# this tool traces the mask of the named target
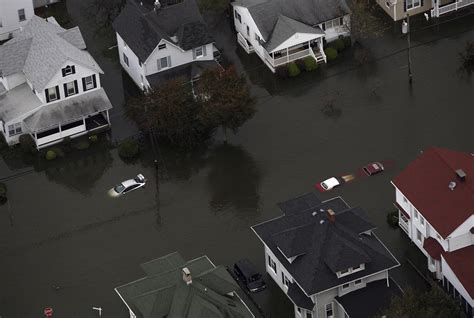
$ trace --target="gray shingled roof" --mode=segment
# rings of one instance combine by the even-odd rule
[[[312,27],[307,25],[285,16],[280,15],[276,23],[270,38],[264,45],[264,46],[268,52],[271,52],[281,44],[296,33],[308,33],[312,34],[321,35],[321,36],[325,34],[319,27]]]
[[[163,5],[159,10],[154,10],[145,5],[141,6],[138,1],[129,0],[117,18],[113,21],[113,26],[116,31],[124,40],[142,62],[146,61],[161,40],[164,39],[186,50],[206,44],[214,42],[202,18],[195,0],[184,0],[179,3],[166,6],[165,1],[161,1]]]
[[[351,208],[340,198],[336,198],[320,203],[306,195],[296,199],[291,199],[291,204],[279,203],[280,207],[289,205],[293,207],[300,206],[301,210],[290,209],[290,213],[252,227],[261,240],[268,246],[302,288],[305,294],[310,295],[345,283],[364,276],[397,266],[398,262],[375,236],[371,231],[374,227],[367,219],[361,208]],[[336,272],[352,267],[356,267],[364,262],[366,269],[337,279]],[[336,212],[336,219],[334,223],[329,222],[327,215],[328,208]],[[297,256],[291,263],[286,258]],[[316,204],[312,206],[307,203],[313,202]]]
[[[89,68],[95,72],[103,73],[100,67],[88,52],[83,50],[85,48],[85,44],[78,28],[74,28],[70,30],[66,30],[37,16],[33,16],[22,30],[14,35],[14,38],[3,44],[0,48],[0,67],[4,73],[6,71],[11,74],[22,71],[33,86],[37,91],[42,91],[51,79],[61,68],[68,61],[74,62]],[[13,66],[8,66],[11,62]]]
[[[17,86],[1,95],[0,96],[0,119],[5,123],[15,119],[24,114],[30,112],[43,104],[39,98],[33,93],[27,83],[22,84]]]
[[[221,266],[215,267],[206,255],[187,262],[176,252],[143,264],[142,268],[146,270],[147,276],[143,278],[116,288],[117,292],[138,318],[166,317],[171,318],[193,317],[198,318],[249,318],[253,316],[240,299],[236,296],[226,295],[238,289],[237,285],[225,268]],[[185,266],[190,270],[192,277],[192,284],[188,285],[182,280],[182,270]]]
[[[321,23],[344,15],[350,12],[349,8],[345,0],[296,0],[292,1],[284,0],[236,0],[233,4],[247,7],[258,28],[262,34],[265,41],[269,41],[274,29],[279,16],[282,15],[302,23],[310,27],[314,27]]]
[[[65,124],[82,119],[85,116],[111,109],[112,106],[103,88],[100,88],[68,99],[64,99],[54,103],[47,104],[37,111],[24,119],[24,122],[32,132],[39,132],[52,127],[56,127],[60,124]]]

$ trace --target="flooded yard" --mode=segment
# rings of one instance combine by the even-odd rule
[[[83,153],[76,153],[40,169],[32,170],[30,165],[3,159],[0,165],[0,175],[7,180],[9,202],[0,207],[0,317],[40,317],[45,307],[53,307],[58,317],[98,317],[92,307],[103,307],[103,317],[128,317],[128,311],[113,289],[119,285],[142,277],[138,264],[177,250],[188,259],[206,254],[215,264],[229,265],[246,256],[263,272],[265,268],[263,246],[249,227],[281,214],[276,203],[314,190],[314,184],[332,176],[355,175],[355,179],[328,193],[316,193],[322,200],[341,195],[350,205],[363,207],[377,226],[376,233],[400,261],[402,266],[392,272],[394,279],[403,286],[424,287],[423,281],[406,260],[410,244],[402,230],[389,228],[385,215],[393,210],[394,192],[390,180],[425,147],[438,146],[474,153],[474,78],[459,70],[459,54],[467,40],[474,40],[474,22],[472,15],[427,29],[419,20],[419,30],[412,35],[413,86],[409,86],[407,78],[405,40],[394,30],[381,39],[368,42],[374,61],[364,66],[356,66],[350,50],[335,63],[293,79],[278,79],[266,69],[256,56],[249,56],[239,47],[226,19],[215,20],[216,38],[225,56],[247,75],[257,98],[257,114],[224,144],[219,132],[207,148],[185,153],[162,145],[160,149],[159,170],[155,169],[151,151],[145,148],[136,162],[124,162],[113,148],[102,142]],[[73,24],[80,26],[90,51],[104,70],[102,82],[113,105],[111,139],[115,141],[137,133],[136,127],[124,116],[124,100],[137,92],[113,55],[113,38],[98,33],[93,20],[80,18],[83,6],[92,1],[65,1]],[[268,290],[254,297],[268,317],[288,317],[294,311],[291,303],[267,276]],[[140,172],[148,178],[147,186],[120,198],[110,198],[106,192],[120,181],[135,177]],[[385,172],[377,176],[362,178],[357,173],[361,167],[372,161],[386,161],[392,163]]]

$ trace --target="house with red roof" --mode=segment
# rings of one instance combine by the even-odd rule
[[[399,225],[419,249],[426,255],[428,268],[442,283],[447,292],[455,298],[469,317],[474,317],[474,165],[474,154],[433,147],[424,151],[399,174],[392,182],[395,188],[396,196],[395,205],[399,211]]]

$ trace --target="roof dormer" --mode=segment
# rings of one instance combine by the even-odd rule
[[[336,272],[337,277],[340,278],[357,272],[361,271],[365,269],[365,264],[363,263],[358,266],[360,267],[350,267],[345,270],[343,270]]]

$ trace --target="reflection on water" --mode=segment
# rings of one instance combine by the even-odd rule
[[[88,194],[93,187],[97,180],[99,180],[106,170],[112,166],[113,158],[110,152],[112,150],[104,143],[95,145],[89,149],[68,153],[65,158],[58,159],[52,162],[44,162],[37,168],[44,168],[45,175],[53,182],[64,185],[83,194]]]
[[[252,157],[243,147],[227,144],[223,144],[215,148],[211,153],[208,161],[210,169],[208,175],[208,183],[211,194],[210,207],[216,212],[231,207],[235,208],[238,212],[247,210],[253,212],[259,208],[260,203],[259,188],[261,180],[261,172],[258,166]]]

